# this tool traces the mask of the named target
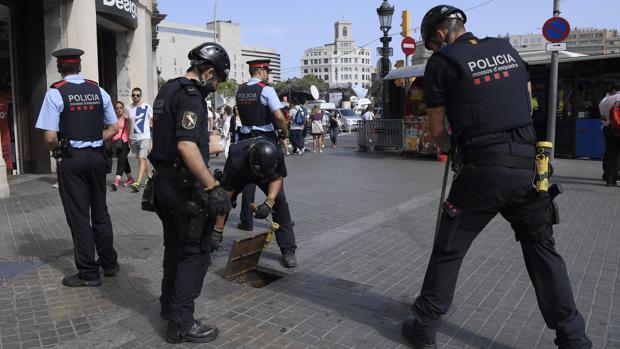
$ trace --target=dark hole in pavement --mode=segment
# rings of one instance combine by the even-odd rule
[[[232,280],[231,281],[237,284],[243,285],[255,288],[261,288],[278,280],[282,278],[283,276],[272,270],[264,269],[261,268],[260,270],[253,270],[246,274],[240,276]]]

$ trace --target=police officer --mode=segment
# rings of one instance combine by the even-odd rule
[[[266,137],[256,137],[230,145],[229,154],[225,164],[221,182],[223,187],[230,192],[233,198],[249,184],[253,184],[261,189],[266,195],[265,201],[257,207],[253,217],[260,219],[267,218],[271,212],[274,221],[281,226],[275,233],[277,242],[282,252],[282,262],[285,267],[291,268],[297,266],[295,254],[296,245],[290,213],[283,187],[284,178],[287,174],[283,153],[280,147]],[[213,246],[217,247],[221,241],[225,218],[223,216],[218,219],[215,230],[220,234],[214,234]]]
[[[420,295],[412,306],[413,315],[406,318],[402,327],[402,334],[417,348],[436,348],[435,335],[441,316],[446,313],[452,302],[459,269],[466,252],[479,232],[499,213],[510,222],[523,251],[526,267],[535,290],[539,306],[547,326],[556,331],[556,344],[561,348],[591,348],[591,343],[585,333],[584,319],[576,308],[565,263],[554,247],[555,242],[552,235],[551,202],[547,192],[538,192],[532,185],[534,173],[536,136],[532,124],[528,75],[525,64],[508,41],[491,38],[479,39],[464,29],[466,17],[462,10],[447,5],[441,5],[431,9],[424,17],[421,26],[421,34],[426,48],[434,51],[426,66],[424,87],[431,133],[435,142],[445,151],[456,148],[455,177],[447,201],[443,203],[443,213]],[[451,139],[446,131],[444,120],[446,114],[452,130]]]
[[[262,135],[277,144],[276,125],[281,131],[282,138],[288,138],[288,129],[286,120],[280,109],[281,104],[275,90],[267,84],[269,73],[269,60],[253,60],[247,62],[251,77],[249,81],[239,86],[236,95],[236,102],[242,125],[240,132],[240,141]],[[240,218],[240,222],[237,227],[242,230],[253,231],[252,211],[250,205],[254,200],[256,185],[250,184],[243,191]]]
[[[230,67],[229,57],[225,49],[217,43],[206,42],[189,51],[190,67],[184,76],[170,80],[161,88],[154,102],[153,148],[149,157],[156,170],[153,182],[155,207],[164,229],[164,250],[162,292],[160,297],[161,315],[169,320],[166,337],[169,343],[194,342],[208,342],[215,339],[219,333],[217,327],[206,324],[194,318],[194,300],[200,295],[209,261],[210,235],[217,214],[226,214],[230,209],[230,201],[227,193],[213,177],[207,166],[209,155],[209,138],[207,106],[205,100],[208,94],[216,90],[218,83],[226,81]]]
[[[51,85],[45,96],[36,125],[38,129],[44,130],[44,140],[57,160],[57,174],[61,199],[74,244],[74,256],[78,274],[63,278],[62,284],[69,287],[97,286],[101,284],[99,267],[103,268],[105,276],[114,276],[118,271],[117,254],[113,246],[113,231],[106,203],[106,161],[103,154],[103,142],[112,138],[118,132],[118,125],[110,95],[95,83],[80,76],[82,49],[66,48],[51,53],[57,58],[57,69],[63,79]],[[96,250],[99,260],[94,259]]]

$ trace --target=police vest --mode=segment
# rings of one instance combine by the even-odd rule
[[[241,121],[244,126],[264,126],[272,123],[273,119],[269,107],[262,104],[261,99],[262,91],[267,86],[264,82],[259,82],[250,86],[246,83],[239,86],[236,95],[236,102],[241,120]]]
[[[178,127],[177,117],[181,107],[190,100],[195,99],[197,101],[191,101],[192,104],[201,103],[206,111],[207,107],[202,94],[194,83],[186,78],[182,77],[170,80],[164,84],[157,95],[153,104],[153,128],[152,132],[153,146],[149,158],[153,163],[156,168],[176,164],[182,164],[181,159],[177,147],[177,142],[176,131]],[[206,164],[209,159],[209,138],[208,121],[204,120],[198,123],[202,129],[199,132],[201,136],[197,144]],[[204,117],[202,114],[198,117]]]
[[[443,48],[439,53],[447,57],[459,67],[462,74],[459,84],[449,87],[447,94],[447,115],[454,133],[458,141],[463,141],[475,136],[479,136],[527,125],[532,123],[531,112],[531,102],[527,87],[528,83],[528,75],[523,62],[518,54],[508,41],[502,39],[486,38],[481,40],[475,39],[458,41]]]
[[[81,84],[75,84],[62,80],[51,85],[50,87],[57,89],[62,97],[64,106],[63,112],[60,114],[59,137],[79,141],[97,141],[102,139],[102,133],[104,126],[104,111],[101,91],[97,83],[93,81],[87,80]]]

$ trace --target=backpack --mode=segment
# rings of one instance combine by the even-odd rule
[[[306,110],[302,107],[297,107],[297,112],[295,116],[295,123],[298,125],[302,125],[305,123],[306,117]]]
[[[610,119],[609,126],[612,134],[617,137],[620,137],[620,101],[616,101],[610,111]]]

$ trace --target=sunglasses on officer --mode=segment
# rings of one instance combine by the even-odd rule
[[[141,94],[139,93],[132,93],[132,99],[133,97],[140,98],[141,96]]]

